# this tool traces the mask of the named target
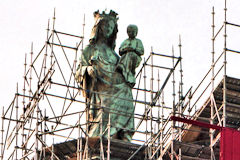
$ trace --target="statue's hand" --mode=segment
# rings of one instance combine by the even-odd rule
[[[127,52],[131,52],[135,51],[135,49],[131,47],[129,47],[125,49]]]
[[[88,74],[92,77],[96,76],[95,75],[95,70],[93,66],[88,66],[87,69]]]

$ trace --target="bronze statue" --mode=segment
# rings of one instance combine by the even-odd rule
[[[116,37],[118,30],[117,22],[118,18],[117,13],[111,10],[109,14],[102,12],[101,15],[98,11],[94,13],[96,23],[95,24],[92,31],[92,37],[90,40],[90,44],[85,48],[81,57],[79,66],[76,73],[76,78],[83,89],[85,98],[86,96],[90,103],[90,119],[91,123],[89,133],[89,137],[102,136],[107,137],[107,126],[110,117],[110,123],[111,127],[110,132],[110,136],[113,138],[119,139],[127,141],[131,141],[134,130],[134,111],[132,91],[130,86],[126,82],[124,78],[120,73],[115,70],[120,59],[114,50]]]
[[[119,49],[119,54],[121,57],[121,58],[117,66],[117,70],[121,72],[124,77],[126,81],[130,86],[130,87],[134,87],[134,86],[136,82],[135,74],[135,70],[139,65],[142,59],[141,57],[144,53],[144,48],[142,43],[141,40],[136,38],[138,30],[137,26],[135,25],[130,25],[127,27],[127,31],[129,38],[124,41],[121,45]]]

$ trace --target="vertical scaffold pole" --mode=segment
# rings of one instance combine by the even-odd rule
[[[33,96],[32,88],[32,84],[33,74],[32,75],[33,69],[33,41],[31,44],[30,59],[30,69],[29,82],[30,80],[29,87],[29,101],[30,103],[31,99],[30,97]],[[36,147],[35,148],[34,150],[35,154],[34,160],[38,160],[38,155],[36,151]],[[32,116],[31,119],[31,123],[32,125],[33,117],[34,115],[30,115]],[[30,130],[28,131],[28,135],[29,137]],[[36,142],[35,141],[35,146],[36,146]],[[35,133],[36,135],[36,130]]]
[[[83,141],[82,133],[82,129],[80,132],[80,160],[84,160],[82,159],[83,153],[83,148],[82,139]]]
[[[163,90],[162,95],[161,100],[162,98],[161,103],[161,135],[160,139],[161,143],[160,141],[161,145],[161,150],[160,154],[162,154],[164,149],[163,148],[164,143],[163,140],[164,126],[163,122],[164,124],[164,104],[165,106],[164,97],[164,92]],[[160,160],[163,160],[163,156],[162,155]]]
[[[90,99],[88,98],[85,99],[86,105],[86,129],[85,142],[85,146],[83,159],[88,159],[88,148],[89,150],[88,146],[89,132],[89,115],[90,103]]]
[[[82,160],[82,131],[80,127],[81,127],[80,121],[81,117],[81,113],[79,113],[78,124],[78,134],[77,149],[77,160]]]
[[[45,49],[44,60],[43,64],[44,62],[43,69],[43,74],[45,78],[47,66],[47,59],[48,53],[47,55],[48,51],[49,36],[50,26],[50,20],[48,19],[47,31],[47,35],[45,45]]]
[[[30,58],[30,71],[29,82],[30,80],[29,87],[29,101],[31,101],[31,98],[30,98],[32,95],[32,77],[33,63],[33,43],[31,43],[31,47]]]
[[[178,110],[180,117],[182,117],[183,99],[183,76],[182,61],[182,48],[181,37],[179,34],[179,43],[178,47],[179,45],[180,65],[180,71],[179,69],[180,74],[180,78],[179,93],[179,107],[178,105],[179,109]],[[182,123],[179,122],[179,142],[181,145],[182,141]],[[181,146],[180,144],[179,151],[179,160],[183,159],[182,158],[182,151]]]
[[[38,160],[40,156],[39,155],[39,146],[38,139],[38,135],[39,129],[38,131],[39,119],[39,114],[40,112],[38,104],[37,105],[36,110],[37,108],[36,115],[36,120],[35,135],[35,156],[36,160]]]
[[[74,76],[76,75],[77,65],[77,59],[78,55],[77,57],[78,49],[78,43],[76,43],[76,47],[77,49],[75,51],[75,55],[73,65],[73,70]],[[76,81],[74,80],[73,81],[73,85],[75,86],[76,85]],[[74,97],[74,88],[72,91],[73,93],[72,93]],[[74,77],[72,78],[74,79]]]
[[[147,112],[146,113],[147,109],[146,100],[147,102],[146,98],[147,94],[146,96],[146,91],[144,93],[144,100],[145,112],[144,110],[145,115],[144,116],[146,121],[145,128],[145,140],[146,142],[148,138],[147,134],[148,136],[148,119]],[[144,90],[146,90],[146,81],[147,76],[146,75],[146,60],[144,57],[144,66],[143,70],[144,74],[143,76],[144,80]],[[145,160],[147,160],[148,159],[147,148],[146,149]]]
[[[215,32],[215,15],[214,6],[212,9],[212,66],[211,64],[212,74],[211,83],[212,87],[211,94],[211,113],[210,124],[213,124],[214,118],[213,120],[214,116],[214,101],[213,103],[214,97],[214,75],[215,75],[214,71],[215,65],[214,67],[215,60],[215,56],[214,58],[215,52],[215,38],[214,40]],[[209,135],[210,133],[210,142],[211,156],[211,160],[215,159],[214,158],[213,142],[214,130],[212,129],[208,129],[210,130]]]
[[[51,50],[50,59],[50,66],[52,66],[51,69],[53,69],[52,63],[53,65],[53,60],[54,54],[53,56],[54,50],[53,51],[54,38],[55,28],[56,14],[56,9],[54,8],[53,25],[52,23],[52,40],[51,38],[52,42]]]
[[[161,107],[159,107],[158,108],[158,117],[157,122],[158,126],[157,124],[158,128],[157,126],[157,132],[161,130],[160,123],[161,125]],[[158,76],[157,80],[158,84],[157,82],[158,86],[158,92],[160,89],[160,80],[159,69],[158,71]],[[160,138],[161,134],[158,138],[158,143],[157,144],[158,146],[161,145],[161,141]],[[159,105],[160,106],[161,104],[160,105],[161,100],[160,98],[161,98],[159,95],[159,101],[158,99]],[[157,157],[159,157],[159,151],[157,154]]]
[[[80,127],[80,114],[79,112],[78,125],[78,133],[77,146],[77,160],[80,160],[80,142],[81,140],[80,133],[81,135],[80,130],[81,132]]]
[[[179,56],[180,60],[180,98],[182,102],[183,98],[183,84],[184,86],[183,79],[183,70],[182,63],[183,65],[182,60],[182,47],[181,34],[179,37],[179,52],[180,58]],[[181,109],[180,114],[182,114],[182,108],[179,109]],[[183,103],[181,103],[182,105],[183,108]]]
[[[2,119],[1,130],[1,160],[3,160],[3,152],[4,138],[4,106],[2,109],[2,114],[1,121]]]
[[[108,143],[107,156],[107,160],[110,160],[110,151],[111,139],[110,135],[111,123],[111,113],[109,113],[108,126]]]
[[[18,117],[18,110],[19,106],[17,105],[19,105],[18,100],[19,93],[18,92],[18,84],[17,82],[16,89],[16,107],[15,105],[16,111],[16,128],[15,126],[16,130],[16,134],[15,132],[16,136],[15,134],[16,138],[14,139],[16,139],[15,150],[15,156],[16,160],[18,159],[18,120],[19,122]]]
[[[81,52],[83,52],[84,44],[84,40],[85,36],[84,38],[85,30],[85,13],[84,15],[83,24],[82,37],[82,48]]]
[[[101,134],[100,139],[100,160],[105,160],[104,155],[103,140],[103,117],[102,116],[100,122],[101,120],[100,124],[100,136]],[[104,114],[103,111],[104,113],[104,109],[102,106],[101,109],[102,114]],[[109,113],[110,115],[110,110],[108,111]]]
[[[175,94],[176,96],[175,91],[175,78],[174,63],[174,59],[173,57],[172,59],[173,66],[172,68],[173,72],[172,75],[173,81],[172,79],[173,91],[172,95],[173,97],[172,112],[172,116],[175,116]],[[175,133],[175,121],[172,121],[172,130],[171,134],[172,132],[172,136],[171,151],[171,160],[174,160],[174,149]],[[174,57],[174,49],[172,46],[172,56]]]
[[[84,40],[85,26],[85,13],[83,19],[83,23],[82,38],[83,38],[82,40],[81,51],[81,55],[83,52],[84,44]],[[82,132],[81,130],[81,134],[80,137],[81,135],[80,144],[80,160],[83,160],[83,153],[82,138]],[[80,113],[79,112],[79,122],[81,117]],[[87,140],[88,139],[85,139],[85,144],[88,143]],[[89,137],[85,135],[85,138],[88,138]],[[82,70],[82,67],[80,66],[81,67],[80,70]],[[87,128],[88,126],[88,121],[87,123]],[[86,133],[88,134],[88,130]],[[79,123],[80,125],[80,122]]]
[[[46,136],[45,132],[47,132],[47,128],[46,125],[47,127],[46,120],[47,122],[46,108],[44,110],[44,121],[43,134],[44,132],[43,136],[43,140],[46,145]],[[43,149],[43,156],[44,160],[46,156],[46,151],[47,150]],[[46,146],[45,147],[46,149]]]
[[[54,135],[53,133],[52,145],[51,159],[51,160],[55,160],[54,155],[54,142],[55,144],[54,139]],[[52,132],[53,132],[53,128],[54,128],[52,125]]]
[[[150,87],[151,93],[150,91],[151,95],[151,104],[150,108],[151,106],[150,111],[150,137],[153,138],[153,119],[152,121],[153,114],[153,110],[152,112],[153,108],[153,80],[154,82],[153,73],[153,49],[151,46],[151,76]],[[150,143],[150,148],[149,157],[150,157],[152,156],[153,142]]]
[[[39,107],[38,111],[39,117],[38,124],[40,127],[40,136],[38,133],[38,138],[39,138],[41,143],[40,144],[40,150],[41,148],[40,156],[40,160],[43,156],[43,154],[44,146],[45,142],[43,137],[44,129],[44,123],[43,122],[45,117],[43,117],[42,112],[42,111]],[[43,141],[44,143],[42,143]]]
[[[224,16],[224,77],[223,92],[223,127],[226,127],[226,118],[227,120],[226,113],[226,104],[227,106],[226,97],[226,78],[227,72],[226,74],[227,70],[226,66],[227,64],[227,59],[226,55],[227,49],[227,0],[225,0]]]
[[[83,160],[86,158],[88,158],[88,152],[89,146],[88,148],[88,143],[89,135],[88,137],[89,131],[89,127],[88,129],[89,125],[89,113],[90,105],[90,101],[88,102],[89,99],[86,99],[86,104],[87,102],[86,108],[87,106],[86,115],[87,115],[86,118],[86,131],[87,135],[85,135],[85,145]],[[84,40],[85,26],[85,13],[84,16],[83,23],[82,38],[83,36],[82,45],[81,52],[83,53],[84,44]]]
[[[23,96],[24,94],[23,98],[23,102],[22,100],[23,106],[23,110],[22,114],[23,112],[22,117],[23,115],[22,119],[25,119],[25,113],[26,107],[25,102],[26,104],[25,100],[26,88],[26,82],[27,78],[26,75],[27,59],[27,54],[25,54],[25,58],[24,69],[24,77],[23,75],[24,80],[22,81],[24,81],[23,88]],[[26,148],[24,144],[25,140],[25,136],[24,125],[22,122],[22,157],[24,156],[26,152]]]

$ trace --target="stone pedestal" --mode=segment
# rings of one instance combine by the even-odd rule
[[[110,146],[110,159],[113,160],[127,160],[130,156],[134,154],[136,150],[138,150],[141,145],[135,144],[128,142],[123,141],[121,140],[111,139]],[[70,140],[72,141],[63,142],[65,143],[54,144],[54,153],[59,159],[64,160],[77,160],[77,140]],[[100,160],[100,139],[99,137],[95,137],[93,138],[89,138],[88,145],[89,148],[88,152],[88,156],[87,160]],[[143,160],[145,155],[144,152],[145,147],[142,147],[138,153],[131,159],[134,160]],[[107,139],[103,139],[103,144],[104,156],[106,160],[107,158],[107,151],[108,141]],[[45,149],[46,154],[45,159],[50,160],[52,155],[52,147],[48,147],[50,148]],[[82,142],[82,147],[84,151],[86,141],[83,137]],[[43,159],[45,158],[41,158],[39,159]]]

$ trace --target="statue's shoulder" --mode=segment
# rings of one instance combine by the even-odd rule
[[[143,49],[143,44],[141,40],[137,38],[136,39],[135,37],[136,41],[138,47],[142,47]]]
[[[142,43],[142,41],[140,39],[136,38],[135,39],[136,41],[140,43]]]
[[[83,65],[89,65],[89,61],[93,55],[94,53],[94,46],[90,44],[86,46],[83,51],[81,55],[81,60]]]
[[[124,40],[123,43],[129,43],[130,41],[130,39],[128,38]]]
[[[83,54],[90,53],[94,51],[95,47],[92,45],[90,44],[86,46],[83,51]]]

